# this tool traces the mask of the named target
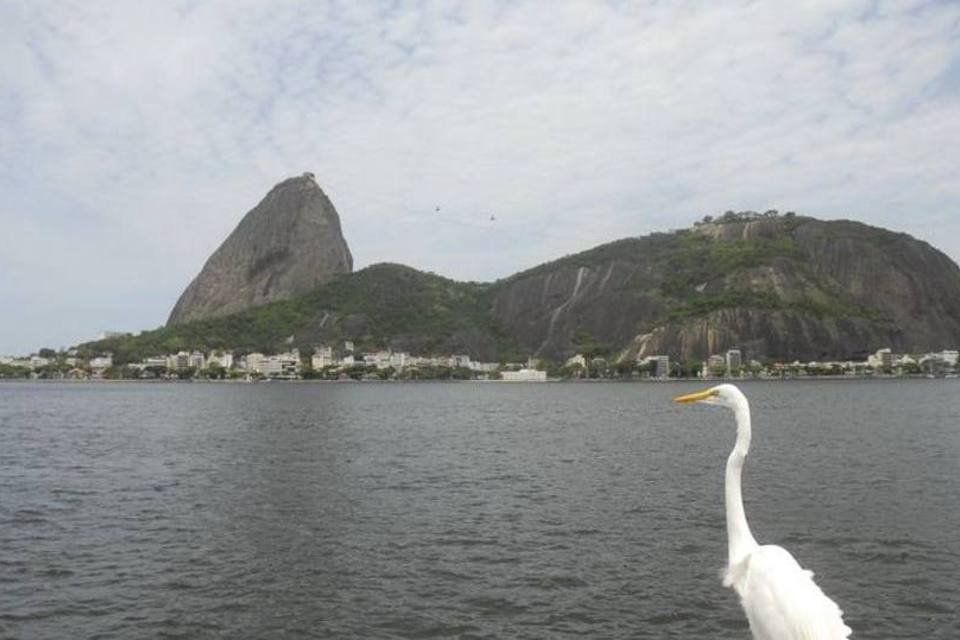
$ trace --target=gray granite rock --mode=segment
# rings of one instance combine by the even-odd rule
[[[351,253],[342,234],[339,217],[333,205],[316,182],[313,174],[306,173],[277,184],[256,207],[247,213],[232,233],[210,257],[199,274],[184,291],[170,314],[168,325],[181,324],[200,319],[225,315],[260,305],[305,294],[340,274],[351,273],[353,264]]]

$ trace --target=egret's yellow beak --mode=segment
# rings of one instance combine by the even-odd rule
[[[714,389],[709,389],[704,391],[694,393],[675,397],[673,401],[677,403],[693,403],[701,401],[713,396],[717,395],[717,391]]]

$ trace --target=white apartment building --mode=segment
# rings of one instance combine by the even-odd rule
[[[388,351],[380,351],[372,354],[366,354],[364,357],[364,363],[369,366],[374,366],[378,369],[382,370],[392,366],[393,354]]]
[[[300,358],[298,349],[289,352],[270,355],[265,355],[261,353],[251,353],[246,356],[246,370],[250,373],[257,373],[269,377],[285,377],[290,378],[298,376],[300,372]]]
[[[263,365],[262,363],[265,358],[264,354],[257,352],[247,354],[243,360],[243,368],[247,371],[253,373],[262,373]]]
[[[524,368],[517,371],[506,371],[502,373],[502,380],[512,382],[546,382],[546,372],[528,368]]]
[[[222,352],[212,351],[207,358],[207,366],[210,367],[218,366],[227,369],[231,369],[233,366],[234,360],[232,352]]]
[[[947,364],[951,366],[956,366],[960,360],[960,353],[956,350],[943,350],[938,354],[943,361]]]
[[[194,351],[189,355],[188,362],[188,366],[194,368],[198,370],[205,368],[206,361],[205,357],[202,352],[198,351]]]
[[[567,359],[564,366],[570,367],[578,365],[581,367],[586,368],[587,364],[585,357],[581,354],[577,354]]]
[[[94,370],[103,370],[112,367],[113,365],[112,355],[108,354],[108,355],[93,357],[89,362],[89,367]]]
[[[333,350],[332,347],[326,346],[320,346],[315,349],[311,359],[311,365],[313,369],[319,371],[326,367],[336,364],[333,354]]]
[[[170,368],[179,369],[186,369],[189,365],[190,354],[185,351],[179,351],[173,358],[173,366]]]
[[[869,366],[876,368],[880,367],[887,368],[893,367],[895,363],[895,356],[890,348],[884,348],[878,350],[876,353],[869,356],[867,362]]]

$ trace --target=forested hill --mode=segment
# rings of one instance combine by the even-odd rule
[[[582,351],[622,359],[662,353],[685,361],[739,346],[749,358],[793,360],[857,357],[886,346],[898,351],[923,351],[960,345],[960,270],[945,254],[909,236],[850,221],[829,221],[771,214],[732,214],[683,230],[621,240],[553,261],[493,283],[462,283],[400,265],[382,264],[338,277],[307,295],[225,316],[146,332],[139,336],[83,345],[86,351],[112,351],[120,362],[183,349],[225,348],[267,351],[352,339],[362,348],[389,348],[423,354],[464,352],[483,360],[534,355],[556,361]]]
[[[856,357],[885,346],[900,351],[922,351],[960,344],[960,270],[945,254],[909,236],[850,221],[829,221],[771,214],[731,214],[684,230],[619,241],[537,267],[498,283],[492,299],[492,315],[522,349],[553,359],[597,343],[625,357],[664,353],[679,359],[699,358],[738,346],[752,357],[794,360]]]
[[[84,352],[112,352],[116,361],[123,363],[139,360],[146,356],[174,353],[180,350],[232,349],[241,352],[268,352],[326,344],[340,344],[345,340],[354,340],[358,350],[388,347],[413,353],[470,353],[492,359],[512,351],[508,338],[497,330],[488,312],[490,285],[458,282],[401,265],[384,263],[371,266],[354,273],[341,275],[305,296],[264,305],[233,314],[143,332],[138,336],[117,338],[81,345]]]

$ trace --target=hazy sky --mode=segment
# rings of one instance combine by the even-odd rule
[[[0,12],[0,355],[73,344],[105,329],[132,330],[157,327],[208,256],[275,182],[311,170],[337,207],[357,267],[392,260],[460,279],[488,280],[616,238],[687,226],[702,215],[730,209],[785,209],[827,218],[852,218],[919,236],[958,260],[960,247],[960,2],[863,1],[729,2],[293,2],[49,2],[5,0]]]

